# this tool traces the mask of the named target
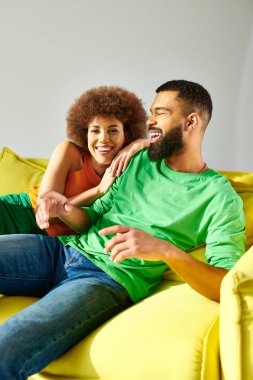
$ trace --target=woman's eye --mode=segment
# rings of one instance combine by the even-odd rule
[[[110,133],[117,133],[118,131],[118,129],[110,129]]]
[[[90,131],[88,132],[93,133],[98,133],[99,132],[98,129],[90,129]]]

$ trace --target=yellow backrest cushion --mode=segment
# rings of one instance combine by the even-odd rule
[[[3,195],[11,193],[17,193],[26,192],[34,185],[38,185],[40,184],[45,171],[46,160],[41,160],[42,165],[36,163],[33,160],[25,159],[21,157],[8,148],[4,146],[0,155],[0,195]],[[36,161],[39,163],[41,161]]]
[[[229,180],[231,184],[237,192],[242,199],[244,204],[244,210],[246,218],[246,249],[250,248],[253,244],[253,173],[241,172],[220,171],[220,173],[224,174]]]
[[[23,158],[5,146],[0,155],[0,195],[3,195],[13,193],[27,192],[32,186],[40,184],[48,162],[48,159]],[[226,171],[219,171],[228,178],[232,185],[244,201],[244,209],[246,216],[246,248],[248,249],[253,243],[253,173],[236,172]],[[192,251],[193,255],[197,254],[197,258],[204,260],[203,256],[204,250],[203,248],[197,252]]]

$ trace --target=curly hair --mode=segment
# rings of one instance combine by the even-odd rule
[[[135,94],[117,86],[101,86],[99,87],[90,89],[81,95],[74,103],[69,110],[67,116],[67,134],[68,138],[81,147],[84,151],[88,152],[87,133],[88,125],[95,116],[113,116],[122,122],[126,136],[124,145],[127,145],[131,142],[139,138],[144,138],[146,135],[146,125],[147,115],[140,99]]]
[[[202,114],[207,116],[206,125],[210,121],[212,114],[212,107],[213,109],[211,97],[208,91],[202,86],[197,83],[185,80],[173,80],[165,83],[157,88],[156,91],[158,93],[162,91],[177,91],[178,93],[177,99],[184,101],[184,113],[189,114],[192,112],[199,112]]]

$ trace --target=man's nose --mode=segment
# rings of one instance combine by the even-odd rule
[[[148,118],[146,123],[148,127],[149,127],[156,124],[156,120],[154,119],[153,115],[150,115]]]

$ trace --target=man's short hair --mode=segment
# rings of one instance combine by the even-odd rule
[[[206,119],[206,126],[211,119],[212,113],[212,109],[213,109],[211,97],[208,91],[204,87],[197,83],[185,80],[173,80],[165,83],[160,86],[156,89],[156,93],[163,91],[177,91],[178,93],[177,99],[183,102],[183,112],[186,116],[193,112],[197,112],[201,114],[204,119]]]

